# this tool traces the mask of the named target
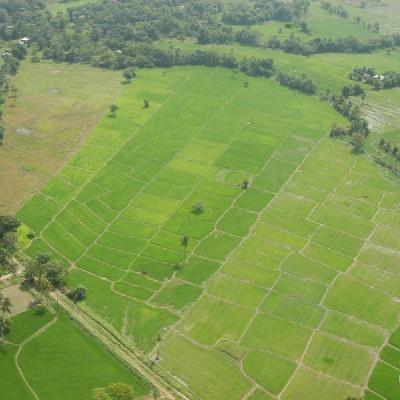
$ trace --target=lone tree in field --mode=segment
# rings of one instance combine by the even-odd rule
[[[134,400],[135,396],[133,388],[129,385],[121,383],[114,383],[109,385],[105,388],[98,388],[93,390],[93,400]]]
[[[67,297],[76,303],[82,301],[86,298],[87,294],[87,290],[86,288],[82,286],[79,286],[75,288],[70,290],[67,294]]]
[[[248,189],[249,185],[249,183],[248,179],[244,179],[241,185],[241,188],[244,190]]]
[[[187,259],[186,258],[187,247],[189,243],[190,239],[189,236],[185,235],[182,235],[180,239],[181,246],[183,247],[184,251],[184,255],[183,260]]]
[[[150,104],[149,100],[144,100],[144,107],[145,109],[149,108]]]
[[[385,139],[383,138],[381,138],[378,146],[379,148],[379,157],[381,157],[381,152],[383,148],[384,150],[385,144]]]
[[[362,153],[363,151],[365,138],[363,134],[357,132],[353,134],[352,138],[353,150],[352,148],[353,153],[358,154]]]
[[[54,289],[48,279],[44,276],[41,276],[38,282],[38,288],[40,295],[40,303],[43,304],[43,300],[47,297],[50,291]]]
[[[110,109],[112,117],[115,117],[116,116],[116,112],[120,109],[119,108],[116,104],[112,104],[110,107]]]
[[[136,77],[136,73],[133,68],[128,69],[124,70],[123,75],[127,82],[131,82],[132,79]]]
[[[198,215],[204,212],[204,206],[202,202],[196,202],[192,207],[192,213]]]

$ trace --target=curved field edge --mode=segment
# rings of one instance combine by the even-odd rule
[[[34,308],[12,317],[14,331],[7,336],[8,341],[12,340],[19,344],[6,344],[0,353],[2,368],[2,373],[8,373],[14,379],[2,379],[0,384],[1,392],[6,393],[9,399],[56,399],[60,398],[83,399],[89,398],[93,389],[97,387],[103,387],[115,382],[120,382],[132,385],[137,398],[150,393],[147,384],[134,374],[102,347],[100,343],[83,331],[63,312],[51,313],[45,309]]]

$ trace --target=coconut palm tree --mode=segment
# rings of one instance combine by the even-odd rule
[[[10,314],[11,312],[12,303],[10,298],[4,296],[0,303],[0,310],[2,313],[2,317],[5,318],[6,316],[6,314]]]
[[[379,159],[381,156],[381,152],[383,148],[384,148],[386,143],[384,138],[381,138],[379,142],[379,146],[378,144],[379,150]]]
[[[11,324],[9,319],[2,317],[0,317],[0,348],[1,348],[5,341],[5,336],[10,330],[10,328]]]
[[[184,250],[184,255],[183,260],[187,259],[186,258],[186,255],[187,247],[189,243],[190,239],[190,237],[186,235],[182,235],[180,239],[180,243]]]

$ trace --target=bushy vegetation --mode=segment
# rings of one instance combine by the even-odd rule
[[[334,5],[327,1],[323,0],[322,2],[321,0],[321,7],[325,10],[332,14],[335,14],[341,17],[346,18],[348,17],[348,13],[346,9],[341,5]]]
[[[400,172],[400,150],[398,146],[393,144],[389,141],[388,141],[383,138],[381,138],[378,144],[379,156],[379,160],[380,164],[388,168],[393,170],[398,173]]]
[[[2,107],[5,101],[10,90],[10,86],[9,76],[17,73],[20,61],[24,59],[27,53],[27,50],[25,45],[18,43],[13,43],[8,50],[3,52],[2,57],[3,62],[0,67],[0,145],[2,144],[4,136],[4,131],[5,129],[2,122],[3,114]]]
[[[274,49],[280,49],[288,53],[297,54],[307,56],[320,53],[369,53],[377,49],[390,48],[400,45],[400,34],[394,34],[390,36],[383,36],[365,41],[361,41],[354,37],[339,38],[335,39],[327,38],[316,38],[306,41],[292,34],[289,38],[282,40],[276,37],[273,37],[267,41],[267,47]]]
[[[377,73],[375,68],[369,67],[357,67],[349,74],[349,78],[356,81],[366,83],[372,85],[375,90],[388,89],[400,86],[400,72],[391,71],[387,71],[383,73]]]
[[[228,24],[237,25],[252,25],[270,20],[285,21],[290,21],[303,15],[307,12],[310,2],[309,0],[295,0],[291,3],[279,0],[270,0],[266,1],[258,0],[246,3],[244,2],[235,2],[229,5],[228,9],[223,14],[223,21]]]
[[[6,273],[14,271],[15,265],[14,257],[18,249],[17,230],[20,225],[20,223],[17,219],[12,216],[8,215],[0,215],[0,276]]]
[[[284,73],[279,73],[277,77],[277,81],[282,85],[287,86],[293,89],[296,89],[309,94],[315,94],[317,89],[316,86],[311,79],[304,75],[300,78],[295,77]]]
[[[50,255],[42,253],[38,253],[36,257],[26,264],[24,272],[25,283],[34,288],[37,289],[40,295],[40,301],[44,302],[50,291],[63,288],[65,282],[66,270],[65,266],[60,260],[52,260]]]

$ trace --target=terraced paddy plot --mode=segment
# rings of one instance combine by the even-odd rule
[[[379,348],[396,325],[400,307],[397,280],[399,273],[393,265],[399,256],[396,250],[372,244],[379,226],[393,228],[385,210],[393,206],[400,185],[384,179],[368,159],[351,155],[347,146],[323,137],[334,122],[342,119],[332,109],[315,98],[291,91],[270,80],[246,78],[231,79],[227,70],[193,67],[171,69],[164,75],[160,70],[142,71],[134,85],[128,86],[119,101],[120,109],[115,118],[105,117],[61,176],[67,183],[74,179],[67,171],[72,164],[85,171],[86,180],[67,195],[59,196],[56,186],[47,187],[19,212],[19,217],[38,234],[27,251],[31,254],[48,249],[73,267],[68,278],[68,286],[84,285],[90,291],[85,307],[116,330],[145,354],[152,355],[159,347],[161,360],[154,368],[168,372],[203,400],[282,398],[336,399],[362,394]],[[48,198],[52,201],[49,215],[35,212]],[[360,274],[360,265],[373,270],[368,279]],[[182,234],[190,237],[186,247],[181,244]],[[143,109],[144,98],[150,99],[150,108]],[[251,183],[247,190],[241,187],[245,179]]]
[[[376,365],[372,373],[368,383],[368,388],[372,391],[367,393],[367,399],[382,398],[388,400],[395,400],[400,394],[398,379],[400,368],[400,329],[397,329],[390,339],[388,344],[383,348],[379,355],[380,359]]]

